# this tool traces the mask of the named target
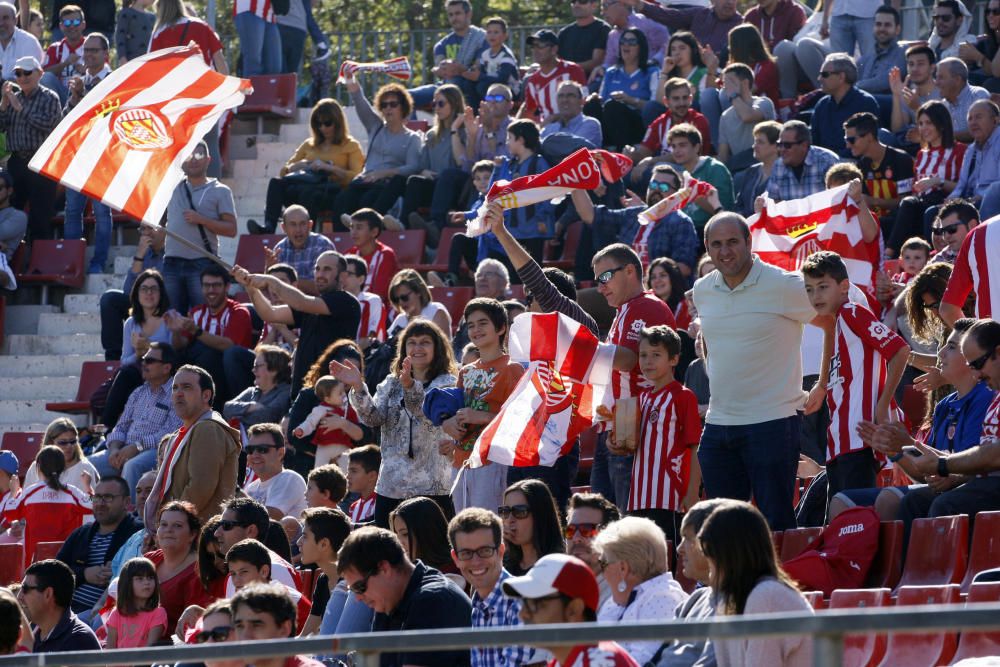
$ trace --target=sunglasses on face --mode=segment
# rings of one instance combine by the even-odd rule
[[[845,142],[849,145],[853,145],[857,140],[860,137],[856,136],[845,136],[844,138]]]
[[[596,536],[600,529],[599,524],[591,523],[578,523],[576,524],[568,524],[565,529],[564,534],[567,539],[572,539],[579,533],[581,537],[590,539]]]
[[[988,15],[996,16],[1000,16],[1000,8],[993,8],[991,9],[986,9],[985,12]]]
[[[639,41],[636,37],[624,37],[620,39],[620,45],[626,45],[633,46],[638,45]]]
[[[160,359],[148,357],[144,357],[139,361],[143,365],[147,365],[158,364],[165,363]]]
[[[70,440],[57,440],[53,441],[53,444],[63,447],[73,446],[79,443],[78,438],[74,438]]]
[[[377,574],[376,572],[372,572],[359,581],[349,586],[349,590],[356,595],[361,595],[365,594],[368,588],[369,579]]]
[[[225,641],[234,629],[230,626],[220,626],[209,630],[205,630],[198,632],[195,638],[197,643],[205,643],[209,641],[218,642]]]
[[[74,27],[79,26],[83,24],[83,19],[79,18],[75,18],[73,19],[63,19],[61,22],[64,27]]]
[[[219,525],[224,532],[228,532],[238,527],[246,527],[249,525],[248,523],[236,520],[222,520]]]
[[[461,549],[456,551],[455,553],[458,559],[464,561],[470,561],[475,555],[483,559],[487,559],[493,557],[499,547],[495,546],[484,546],[477,549]]]
[[[778,141],[777,146],[781,149],[786,149],[784,150],[790,149],[799,144],[804,143],[803,141]]]
[[[406,293],[396,293],[394,301],[397,303],[407,303],[410,299],[414,292],[408,292]]]
[[[245,447],[245,449],[248,455],[262,454],[266,454],[273,449],[277,449],[278,447],[274,445],[249,445]]]
[[[974,360],[966,362],[967,364],[973,371],[981,371],[985,365],[995,354],[995,349],[993,351],[986,353]]]
[[[44,587],[39,585],[30,585],[25,583],[21,583],[20,589],[23,593],[27,593],[33,591],[40,591],[44,589]]]
[[[932,234],[936,236],[947,234],[953,234],[957,232],[960,225],[959,223],[953,224],[941,227],[936,227],[932,228]]]
[[[825,79],[831,76],[839,73],[840,72],[826,71],[822,71],[818,73],[821,79]]]
[[[940,300],[927,304],[923,304],[923,308],[927,310],[937,310],[940,308],[941,302]]]
[[[652,191],[669,192],[676,189],[674,185],[670,183],[661,181],[651,181],[649,184],[648,189]]]
[[[526,519],[531,513],[530,505],[524,504],[519,504],[511,506],[505,505],[497,508],[497,513],[503,520],[512,515],[515,519]]]
[[[442,108],[448,105],[448,102],[442,99],[440,100],[436,100],[433,105],[437,108]]]
[[[19,78],[23,78],[29,76],[34,73],[32,69],[32,71],[28,71],[20,69],[15,69],[14,71],[15,77]]]
[[[397,100],[383,100],[379,105],[379,109],[394,108],[399,108],[401,103]]]
[[[596,282],[602,285],[608,284],[613,277],[615,273],[624,269],[624,266],[620,266],[603,272],[595,278]]]
[[[498,103],[507,101],[506,95],[500,94],[495,94],[491,95],[487,94],[483,99],[487,102]]]

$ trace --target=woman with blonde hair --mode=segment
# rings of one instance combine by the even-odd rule
[[[452,331],[452,319],[446,307],[441,303],[432,301],[430,290],[423,278],[418,272],[412,269],[403,269],[393,277],[388,290],[390,302],[399,313],[388,328],[388,336],[390,337],[402,330],[417,317],[434,322],[449,338]]]
[[[77,427],[69,418],[62,417],[52,421],[46,428],[41,447],[56,446],[64,454],[65,466],[58,480],[65,486],[75,486],[88,495],[93,492],[101,478],[98,471],[86,458],[80,443]],[[24,486],[27,487],[42,480],[39,472],[36,458],[29,468],[25,476]]]

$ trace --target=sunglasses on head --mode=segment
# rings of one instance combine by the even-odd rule
[[[205,643],[209,641],[218,642],[225,641],[233,631],[232,626],[220,626],[209,630],[204,630],[197,633],[195,639],[197,643]]]
[[[590,539],[596,536],[600,530],[600,525],[593,523],[579,523],[575,524],[567,524],[564,532],[566,539],[572,539],[579,533],[581,537]]]
[[[267,454],[270,450],[279,448],[274,445],[248,445],[244,448],[248,455],[263,454]]]
[[[616,272],[623,270],[626,267],[620,266],[603,272],[595,278],[596,282],[602,285],[605,285],[610,282]]]
[[[392,108],[399,108],[401,103],[397,100],[383,100],[379,105],[379,109]]]
[[[63,19],[61,22],[64,27],[74,27],[79,26],[83,24],[83,19],[79,18],[75,18],[73,19]]]
[[[500,94],[487,94],[483,99],[487,102],[498,103],[502,102],[507,101],[506,95]]]
[[[497,508],[497,514],[503,519],[505,519],[512,515],[516,519],[526,519],[531,513],[531,509],[529,505],[525,504],[518,504],[512,506],[504,505]]]
[[[956,223],[945,226],[932,228],[932,234],[936,236],[947,234],[953,234],[957,232],[959,227],[961,223]]]
[[[967,364],[973,371],[981,371],[985,365],[995,354],[995,348],[994,350],[986,353],[974,360],[966,362]]]

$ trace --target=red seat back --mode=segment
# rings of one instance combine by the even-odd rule
[[[414,131],[423,132],[427,132],[430,127],[429,121],[418,119],[416,120],[409,120],[405,123],[407,128]]]
[[[970,557],[965,578],[962,583],[963,592],[968,591],[976,574],[985,570],[1000,567],[1000,510],[990,512],[980,512],[976,514],[974,525]]]
[[[511,298],[520,301],[524,301],[525,297],[525,290],[523,284],[517,284],[515,285],[511,285],[510,288]]]
[[[89,401],[94,392],[106,381],[112,378],[120,366],[120,362],[116,361],[88,361],[82,363],[81,373],[76,398],[77,401]]]
[[[277,243],[285,236],[281,235],[261,235],[248,234],[240,236],[235,259],[235,263],[252,273],[262,273],[265,269],[265,249],[272,250]]]
[[[85,259],[86,243],[83,239],[55,240],[38,239],[32,243],[31,254],[28,264],[23,273],[18,276],[18,281],[28,283],[42,283],[60,285],[68,287],[82,287],[85,277]]]
[[[432,300],[440,303],[446,307],[452,317],[453,328],[457,328],[462,320],[465,306],[474,296],[474,287],[436,287],[431,289],[432,295]]]
[[[17,456],[19,464],[19,476],[23,477],[34,460],[41,446],[45,433],[37,432],[5,432],[3,436],[0,448],[11,451]]]
[[[849,635],[845,637],[843,663],[844,667],[865,667],[872,664],[878,664],[886,650],[887,639],[886,635]],[[891,591],[887,588],[874,588],[872,589],[842,589],[833,591],[829,601],[828,609],[872,608],[891,605]]]
[[[299,574],[301,581],[301,585],[299,588],[299,592],[304,596],[311,601],[314,588],[316,571],[311,569],[297,569],[297,573]]]
[[[952,663],[968,658],[993,656],[1000,655],[1000,632],[985,632],[963,631],[960,636],[957,650]],[[975,583],[968,590],[967,604],[971,604],[1000,601],[1000,582]],[[977,530],[979,519],[977,515]]]
[[[418,266],[423,263],[426,234],[424,230],[386,231],[379,234],[379,240],[395,251],[398,264],[401,268]]]
[[[784,531],[772,531],[772,540],[775,550],[775,554],[780,556],[782,551],[783,543]]]
[[[825,604],[822,591],[803,591],[802,594],[806,599],[814,610],[820,610],[825,608]]]
[[[809,527],[792,529],[784,531],[780,553],[782,562],[798,556],[819,538],[823,531],[823,527]]]
[[[580,220],[570,224],[567,228],[561,251],[557,256],[552,256],[554,246],[546,244],[546,251],[547,257],[544,263],[545,266],[553,266],[565,270],[569,270],[573,268],[576,262],[576,256],[582,233],[583,224]]]
[[[897,633],[889,636],[886,654],[880,663],[881,667],[935,667],[948,662],[956,650],[957,637],[955,632],[934,633],[924,632],[919,634]],[[897,606],[938,604],[957,604],[960,600],[960,587],[956,584],[938,586],[903,586],[898,591]]]
[[[237,110],[237,114],[264,114],[290,118],[294,116],[296,104],[297,78],[295,73],[281,74],[257,75],[248,77],[253,85],[253,92],[245,98],[244,103]]]
[[[19,542],[0,544],[0,586],[5,586],[22,581],[24,572],[24,549],[23,544]]]
[[[878,551],[867,576],[866,585],[871,588],[884,588],[894,589],[898,583],[901,575],[904,529],[902,521],[882,521],[880,527],[879,544]]]
[[[923,423],[927,407],[927,398],[926,394],[916,389],[911,385],[905,385],[903,392],[903,396],[900,407],[912,430],[918,430]]]
[[[454,236],[459,233],[464,233],[465,229],[456,227],[444,227],[441,231],[438,246],[435,251],[433,259],[429,264],[421,264],[416,267],[418,271],[436,271],[440,272],[447,271],[450,251],[453,241]]]
[[[59,551],[63,544],[63,542],[38,542],[35,548],[33,562],[36,562],[49,559],[55,559]]]
[[[900,581],[900,586],[928,586],[960,583],[964,580],[968,556],[968,541],[969,519],[967,515],[916,519],[912,526],[904,569]]]

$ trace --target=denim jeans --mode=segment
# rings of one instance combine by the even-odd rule
[[[984,194],[980,206],[980,220],[985,221],[999,214],[1000,214],[1000,183],[993,183],[988,188]]]
[[[127,461],[120,471],[108,464],[109,451],[106,449],[92,456],[88,457],[88,461],[95,467],[102,478],[110,476],[121,476],[128,483],[132,500],[135,501],[135,488],[142,475],[156,467],[156,459],[157,449],[154,447],[149,449],[141,451],[135,456]]]
[[[246,77],[264,74],[278,74],[281,70],[281,37],[276,23],[270,23],[250,12],[246,11],[236,15],[234,21],[240,40],[240,47],[242,55],[242,76]]]
[[[701,112],[705,115],[710,127],[711,140],[713,147],[717,148],[719,144],[719,128],[722,113],[732,105],[728,97],[723,97],[718,89],[712,88],[708,88],[701,91],[699,95],[701,104]]]
[[[108,206],[75,190],[66,189],[66,198],[64,232],[63,236],[67,239],[78,239],[83,238],[83,219],[87,201],[90,198],[96,222],[94,244],[94,254],[87,272],[94,273],[101,273],[108,258],[113,226],[111,210]]]
[[[874,51],[874,17],[865,18],[848,15],[838,15],[832,17],[830,21],[830,38],[831,52],[842,52],[855,57],[855,42],[862,57]]]
[[[50,89],[59,96],[61,105],[65,106],[69,96],[69,92],[67,87],[56,73],[52,72],[45,72],[39,81],[40,85]]]
[[[169,307],[181,314],[186,315],[191,307],[198,305],[204,302],[201,285],[201,272],[206,268],[215,264],[208,258],[186,259],[174,257],[165,257],[163,267],[163,276],[169,301]]]
[[[608,450],[606,444],[607,434],[600,434],[595,451],[591,473],[591,490],[600,493],[613,502],[622,510],[628,505],[629,494],[634,456],[622,456],[611,454]]]
[[[800,445],[801,416],[797,414],[791,417],[753,424],[730,426],[706,424],[701,439],[698,456],[706,492],[709,498],[723,497],[749,501],[752,496],[758,507],[768,520],[772,530],[783,530],[795,527],[793,495]]]
[[[281,73],[297,73],[301,65],[305,46],[306,32],[295,28],[278,24],[278,30],[281,36]]]

